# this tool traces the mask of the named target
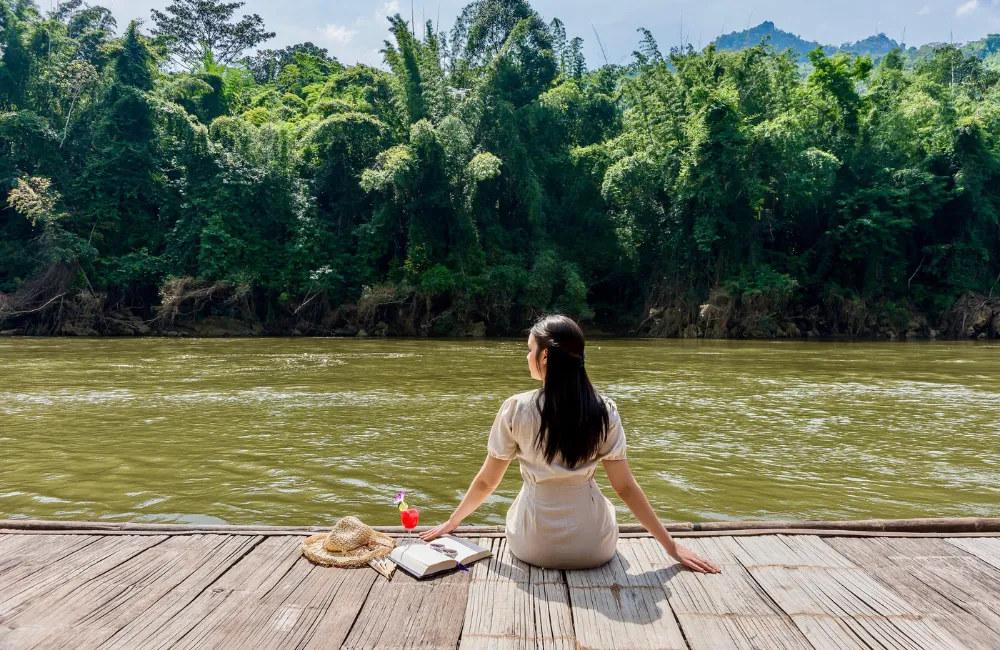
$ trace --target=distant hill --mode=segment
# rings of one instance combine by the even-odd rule
[[[964,54],[984,59],[987,68],[1000,69],[1000,34],[989,34],[985,38],[967,43],[961,48]]]
[[[906,48],[905,44],[901,44],[881,33],[850,43],[844,43],[838,46],[807,40],[797,35],[777,28],[773,22],[765,21],[755,27],[721,36],[713,42],[720,49],[738,50],[756,45],[767,39],[768,44],[781,51],[790,49],[798,55],[801,62],[805,62],[807,53],[820,46],[828,54],[842,52],[857,55],[870,54],[876,61],[895,48],[904,48],[907,59],[911,65],[932,56],[935,50],[946,45],[942,43],[931,43],[915,47]],[[963,44],[958,44],[966,55],[984,59],[990,67],[1000,67],[1000,34],[991,34],[982,39]]]
[[[881,57],[894,49],[902,47],[896,40],[888,38],[883,32],[878,34],[852,43],[845,43],[835,50],[850,53],[857,55],[868,54],[875,58]]]
[[[733,32],[719,37],[714,42],[719,49],[738,50],[757,45],[766,39],[768,44],[781,51],[791,49],[804,60],[807,53],[820,46],[819,42],[806,40],[797,35],[778,29],[772,21],[765,21],[755,27],[737,32]],[[824,46],[825,51],[829,46]]]

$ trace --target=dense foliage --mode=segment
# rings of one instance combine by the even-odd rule
[[[559,310],[608,328],[647,334],[712,336],[929,331],[948,315],[964,314],[956,336],[996,332],[981,311],[1000,281],[1000,77],[979,59],[947,45],[910,68],[897,50],[879,60],[811,51],[806,76],[795,54],[760,44],[737,51],[678,49],[664,55],[646,31],[632,64],[588,70],[579,38],[569,39],[561,21],[545,22],[525,0],[477,0],[465,8],[448,35],[390,18],[384,69],[342,65],[313,44],[246,54],[267,35],[257,16],[235,17],[241,3],[181,0],[155,18],[152,37],[133,23],[119,36],[109,11],[73,0],[46,15],[30,0],[0,0],[0,320],[33,332],[147,331],[198,315],[237,318],[275,332],[372,331],[411,334],[517,331],[536,314]]]

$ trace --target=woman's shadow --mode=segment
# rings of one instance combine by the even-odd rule
[[[580,610],[588,610],[610,620],[643,625],[654,623],[663,617],[672,591],[668,585],[681,569],[679,564],[656,561],[643,562],[647,567],[640,571],[639,562],[634,564],[619,550],[609,562],[595,569],[579,570],[562,570],[542,569],[523,562],[506,553],[483,560],[470,568],[472,584],[491,583],[512,583],[531,599],[544,603],[550,612],[566,607],[572,610],[571,617],[579,618]]]

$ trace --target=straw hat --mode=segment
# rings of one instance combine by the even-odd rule
[[[330,533],[311,536],[304,540],[301,551],[308,559],[317,564],[342,568],[351,568],[367,566],[370,560],[381,558],[389,554],[395,545],[394,541],[389,537],[372,529],[353,516],[343,518],[336,523]]]

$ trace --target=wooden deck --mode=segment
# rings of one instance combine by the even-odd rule
[[[494,557],[464,571],[419,583],[399,571],[390,583],[370,569],[340,570],[314,566],[299,555],[304,530],[275,528],[216,530],[147,527],[86,529],[0,522],[0,649],[307,648],[573,648],[620,649],[829,648],[834,649],[1000,648],[1000,533],[863,532],[835,530],[680,532],[686,545],[723,565],[723,574],[706,576],[679,570],[653,539],[633,533],[621,540],[618,554],[609,565],[591,571],[556,571],[531,568],[512,557],[501,534],[485,530],[468,534],[493,549]]]

